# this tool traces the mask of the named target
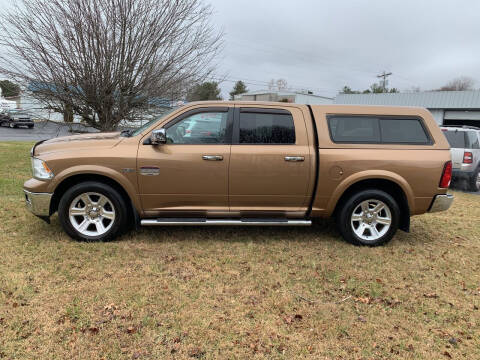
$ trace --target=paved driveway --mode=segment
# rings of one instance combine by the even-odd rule
[[[62,136],[66,136],[74,134],[77,131],[86,132],[84,131],[92,132],[96,132],[97,130],[77,124],[66,125],[49,121],[43,122],[36,122],[35,127],[31,129],[25,128],[16,128],[0,127],[0,141],[37,141]],[[71,127],[74,132],[69,132]]]

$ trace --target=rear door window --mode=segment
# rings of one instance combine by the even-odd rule
[[[239,116],[239,144],[295,144],[295,131],[293,118],[289,111],[268,113],[267,110],[262,111],[248,110],[248,108],[245,110],[241,109]]]
[[[468,148],[473,149],[479,149],[480,147],[479,140],[479,136],[480,132],[471,131],[467,131]]]

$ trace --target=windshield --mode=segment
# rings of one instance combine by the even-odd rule
[[[143,125],[132,132],[130,136],[135,136],[140,134],[152,125],[157,122],[158,122],[175,110],[178,108],[171,108],[162,114],[162,115],[154,117],[154,118]]]

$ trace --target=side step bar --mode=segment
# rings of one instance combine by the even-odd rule
[[[224,219],[175,219],[161,218],[159,219],[145,219],[141,220],[141,225],[144,226],[210,226],[234,225],[239,226],[310,226],[312,222],[309,220],[298,220],[276,219],[238,219],[240,220]]]

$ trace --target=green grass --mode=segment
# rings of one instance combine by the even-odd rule
[[[0,359],[63,359],[256,358],[354,358],[358,359],[385,358],[431,359],[436,358],[480,358],[480,197],[457,192],[453,208],[449,212],[413,217],[411,234],[400,232],[387,246],[376,248],[355,247],[341,240],[331,221],[320,221],[310,228],[157,228],[128,234],[112,243],[77,243],[63,233],[55,215],[50,226],[25,211],[21,189],[22,182],[31,176],[28,154],[31,143],[0,143],[0,324]]]

